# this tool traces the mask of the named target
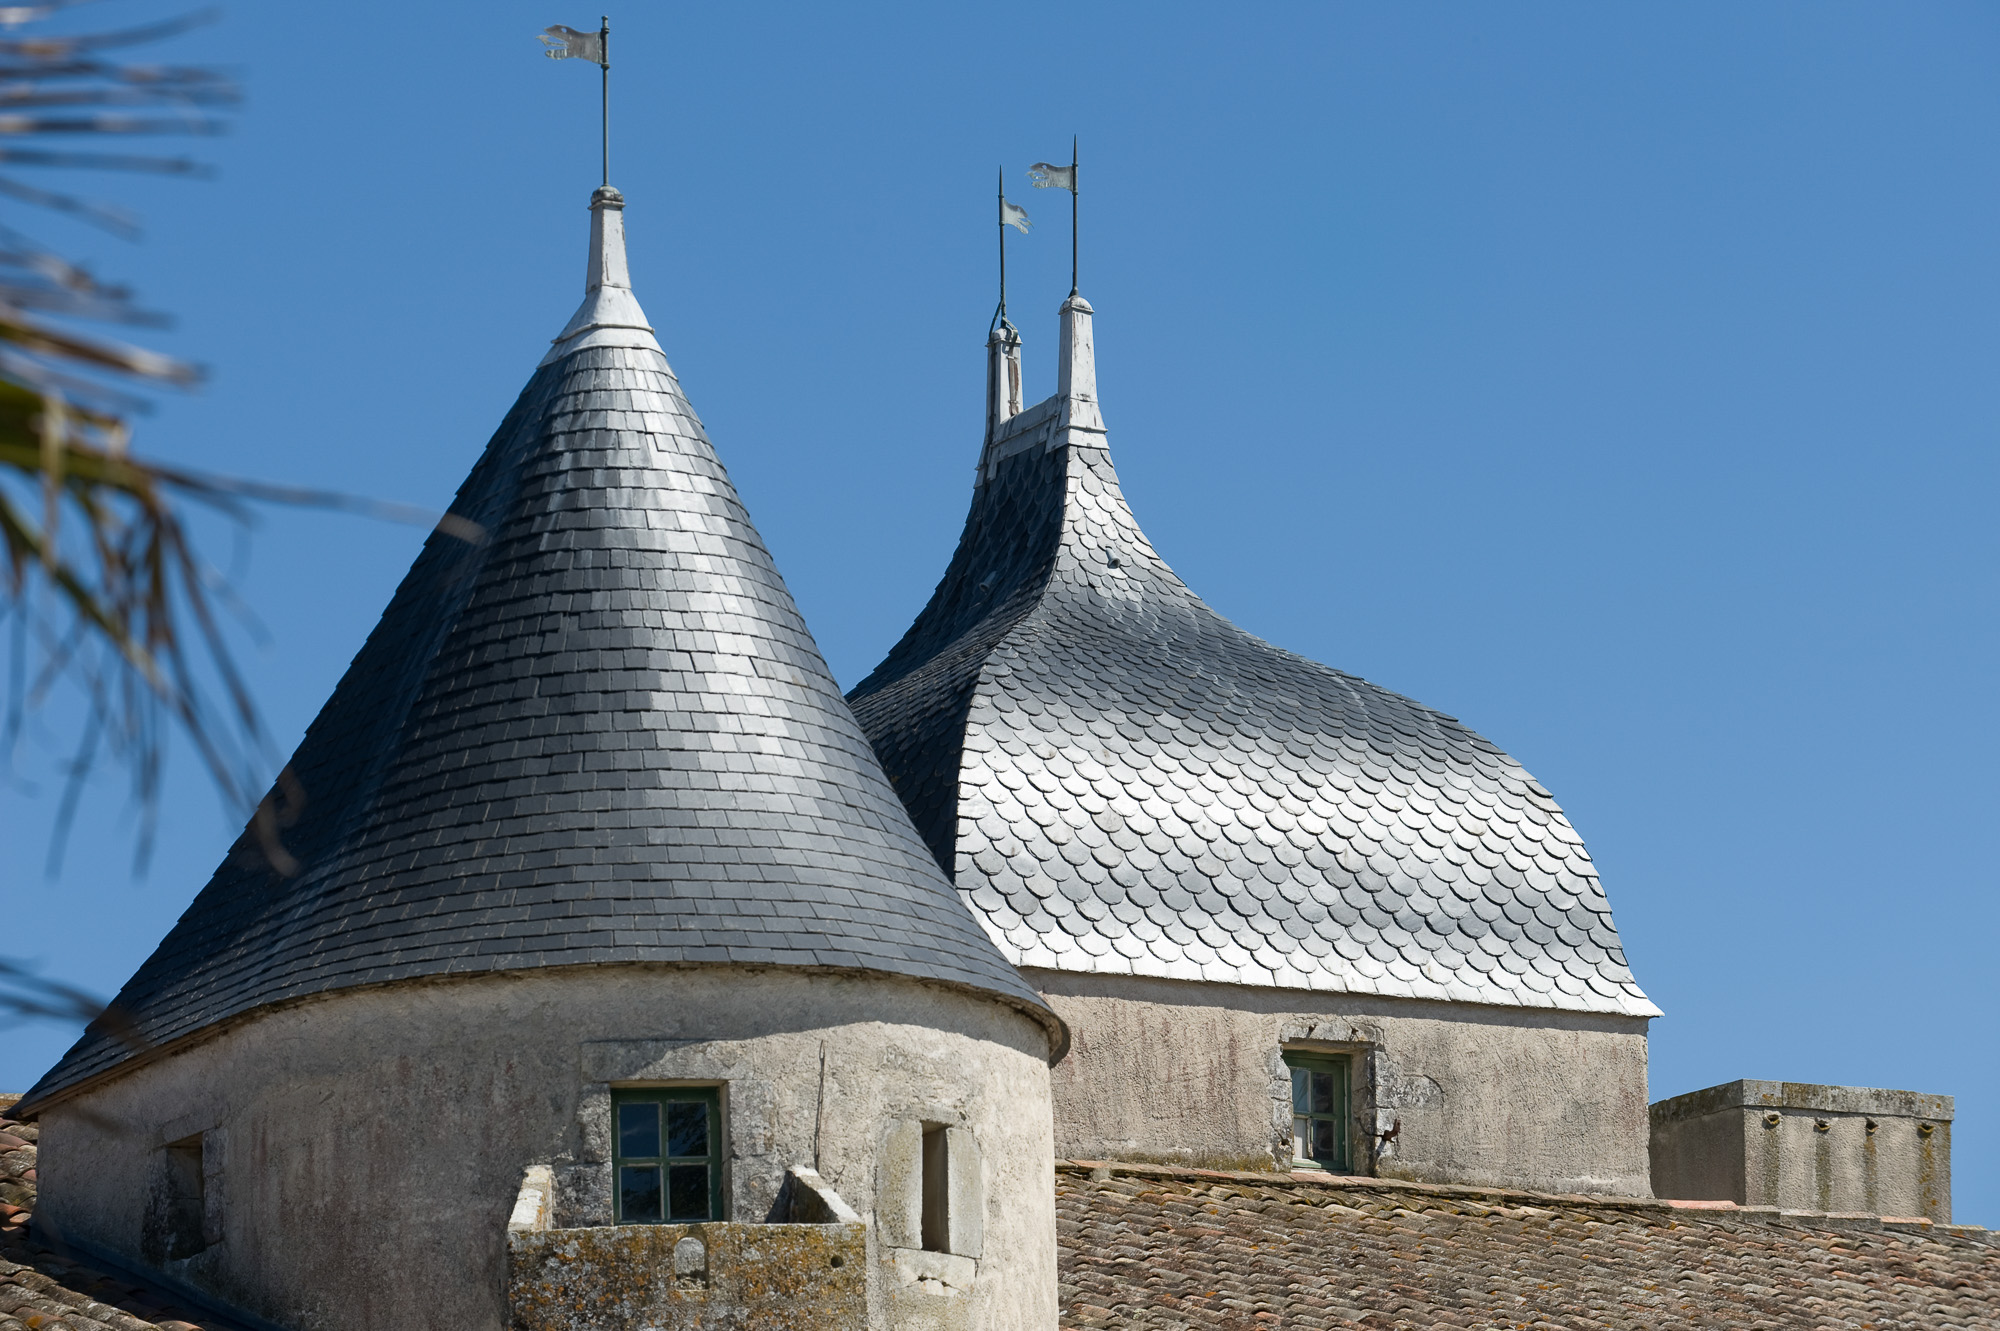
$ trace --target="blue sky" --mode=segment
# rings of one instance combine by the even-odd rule
[[[997,163],[1038,225],[1010,247],[1011,308],[1025,335],[1030,400],[1052,390],[1055,309],[1068,287],[1066,198],[1024,188],[1027,164],[1084,146],[1082,290],[1096,304],[1100,389],[1125,487],[1159,550],[1211,604],[1255,633],[1458,715],[1520,758],[1562,801],[1600,864],[1637,977],[1668,1014],[1652,1030],[1654,1098],[1746,1076],[1954,1093],[1957,1216],[2000,1225],[2000,1076],[1993,1030],[1996,544],[1992,507],[2000,461],[2000,11],[1971,4],[1070,5],[1001,6],[643,6],[615,16],[613,180],[625,191],[638,294],[840,680],[858,681],[919,610],[957,540],[979,436]],[[160,344],[211,365],[210,387],[160,408],[137,444],[180,463],[442,507],[580,295],[587,199],[597,171],[595,70],[538,59],[537,29],[596,18],[546,1],[413,5],[247,6],[159,53],[235,66],[250,94],[211,182],[103,182],[150,221],[137,247],[17,217],[179,317]],[[175,749],[151,873],[130,875],[132,812],[115,777],[96,783],[58,881],[40,874],[54,798],[0,789],[9,950],[96,992],[115,991],[203,883],[235,831],[185,746]],[[264,625],[241,649],[281,752],[289,751],[384,605],[422,533],[349,517],[276,512],[253,532],[242,564],[226,531],[211,545]],[[74,1034],[37,1025],[0,1041],[0,1083],[23,1089]],[[19,758],[45,779],[61,709]]]

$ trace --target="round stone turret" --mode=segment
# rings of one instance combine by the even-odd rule
[[[1063,1024],[989,940],[926,849],[861,733],[629,287],[621,194],[595,193],[585,298],[499,428],[374,630],[306,735],[269,803],[152,957],[20,1108],[43,1119],[40,1222],[126,1260],[165,1267],[225,1302],[277,1323],[374,1330],[505,1324],[506,1221],[526,1171],[540,1170],[555,1227],[783,1219],[797,1203],[787,1171],[807,1170],[870,1222],[864,1281],[873,1325],[899,1325],[898,1302],[950,1294],[982,1324],[1055,1325],[1047,1065],[1067,1044]],[[929,1131],[956,1143],[943,1200],[925,1190]],[[170,1226],[197,1184],[213,1199],[209,1220]],[[930,1209],[948,1220],[933,1252]]]

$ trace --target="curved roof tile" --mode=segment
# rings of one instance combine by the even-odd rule
[[[1066,1044],[1060,1023],[980,930],[920,840],[839,691],[702,427],[627,291],[609,316],[584,318],[607,303],[598,289],[528,383],[450,508],[489,533],[479,545],[434,532],[294,756],[270,803],[287,827],[253,825],[113,1007],[27,1096],[27,1107],[151,1049],[257,1007],[306,995],[394,980],[585,963],[708,961],[880,971],[984,991],[1033,1014]],[[286,877],[270,865],[289,856],[299,868]]]
[[[929,846],[1008,958],[1026,966],[1645,1016],[1659,1015],[1630,973],[1595,866],[1553,797],[1509,756],[1450,716],[1257,639],[1216,614],[1181,582],[1150,545],[1123,497],[1101,430],[1075,426],[1096,412],[1066,409],[1060,395],[1009,419],[992,433],[960,546],[928,606],[882,664],[848,697]],[[1083,328],[1063,343],[1089,349],[1088,305],[1073,302]]]

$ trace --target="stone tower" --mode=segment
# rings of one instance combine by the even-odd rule
[[[594,194],[586,297],[516,401],[304,740],[265,805],[177,925],[100,1019],[22,1103],[42,1124],[40,1225],[66,1241],[298,1331],[496,1328],[529,1316],[508,1298],[509,1228],[609,1235],[644,1252],[653,1226],[681,1225],[672,1268],[646,1269],[618,1296],[659,1324],[792,1277],[712,1266],[777,1250],[743,1228],[796,1218],[845,1223],[858,1262],[802,1274],[865,1310],[867,1324],[1052,1329],[1056,1321],[1048,1066],[1067,1046],[1064,1026],[982,931],[924,846],[838,690],[630,289],[619,192]],[[557,1268],[535,1296],[571,1288]]]

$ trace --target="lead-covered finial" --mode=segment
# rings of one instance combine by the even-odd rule
[[[607,184],[594,191],[590,202],[591,225],[584,300],[558,337],[543,364],[586,346],[643,346],[659,350],[652,328],[631,289],[623,216],[626,201],[620,191]]]
[[[1002,317],[995,325],[989,337],[988,352],[988,401],[986,440],[989,445],[996,439],[1003,424],[1022,411],[1021,337],[1016,329]]]
[[[1092,329],[1093,308],[1081,295],[1072,293],[1061,306],[1057,396],[1060,401],[1059,431],[1065,432],[1064,442],[1101,445],[1105,429],[1097,400]],[[1071,431],[1083,431],[1098,437],[1093,439],[1080,439],[1067,435]]]
[[[626,260],[623,219],[624,199],[621,192],[608,184],[593,192],[590,207],[592,216],[590,250],[587,267],[586,294],[602,286],[630,287],[629,271]]]

